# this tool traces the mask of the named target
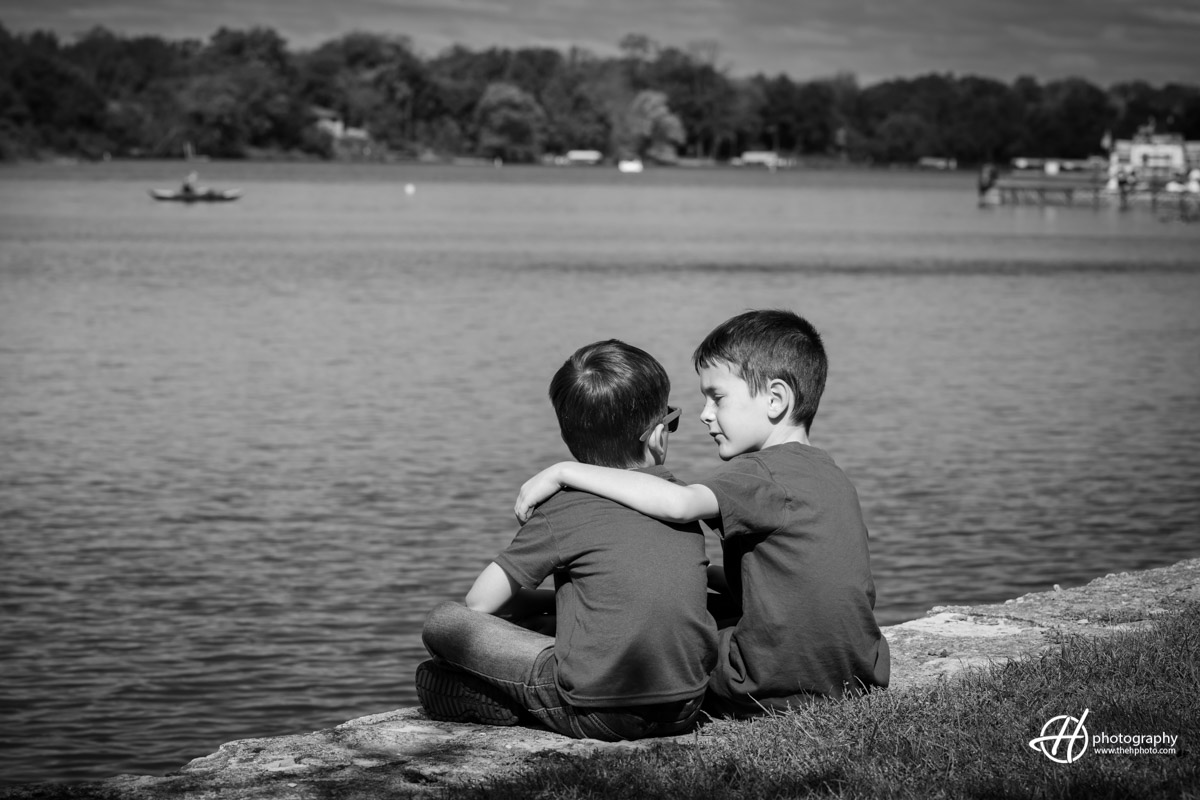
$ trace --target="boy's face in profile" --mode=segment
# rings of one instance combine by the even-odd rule
[[[761,450],[772,430],[769,413],[769,393],[752,394],[746,381],[726,363],[720,362],[699,369],[701,389],[705,402],[701,417],[718,447],[718,454],[723,461],[741,454]]]

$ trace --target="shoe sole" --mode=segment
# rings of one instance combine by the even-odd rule
[[[474,722],[498,726],[511,726],[519,723],[519,717],[511,708],[483,692],[486,685],[472,676],[443,669],[423,662],[417,670],[415,679],[418,697],[427,715],[434,720],[458,722]]]

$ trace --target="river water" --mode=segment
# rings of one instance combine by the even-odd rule
[[[510,508],[523,479],[566,455],[545,391],[551,374],[578,345],[615,336],[648,349],[665,363],[685,414],[669,462],[685,480],[720,465],[703,427],[690,351],[715,324],[750,307],[792,307],[822,329],[831,358],[830,382],[812,435],[857,483],[869,526],[881,624],[914,618],[935,604],[987,602],[1200,554],[1200,226],[1145,209],[977,209],[972,176],[869,172],[647,171],[461,167],[203,164],[202,180],[246,191],[238,203],[189,206],[151,202],[145,190],[179,181],[179,163],[9,167],[0,171],[0,771],[3,781],[72,780],[169,771],[231,739],[297,733],[413,703],[422,615],[440,599],[460,599],[477,573],[516,531]]]

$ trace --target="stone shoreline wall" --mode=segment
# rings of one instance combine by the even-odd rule
[[[354,719],[337,727],[306,734],[232,742],[164,777],[122,775],[102,782],[72,785],[36,784],[0,788],[0,798],[104,798],[108,800],[260,800],[290,798],[351,798],[406,797],[433,794],[450,782],[500,776],[550,752],[566,755],[616,748],[635,748],[663,740],[616,744],[575,740],[543,730],[523,727],[504,728],[430,721],[415,707]],[[985,666],[1031,655],[1052,647],[1065,634],[1104,635],[1145,625],[1183,601],[1200,601],[1200,558],[1159,569],[1108,575],[1081,587],[1035,593],[994,605],[936,607],[922,618],[883,629],[893,652],[892,692],[925,686],[972,666]]]

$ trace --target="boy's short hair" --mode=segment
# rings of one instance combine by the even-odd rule
[[[641,462],[644,447],[639,437],[651,424],[666,413],[670,387],[666,371],[657,360],[640,348],[612,339],[591,344],[578,349],[554,375],[549,388],[549,396],[558,418],[562,437],[572,455],[580,462],[626,469]]]
[[[722,323],[705,338],[693,353],[693,364],[696,370],[719,363],[729,365],[747,384],[753,396],[765,390],[772,379],[780,379],[790,386],[796,398],[790,421],[811,429],[826,382],[828,362],[820,335],[808,321],[793,312],[785,310],[757,310],[743,313]]]

